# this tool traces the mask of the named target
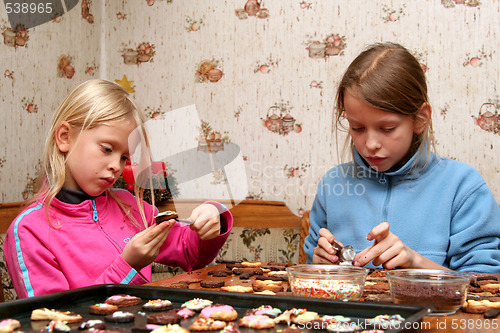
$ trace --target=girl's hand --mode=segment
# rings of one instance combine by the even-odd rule
[[[195,222],[189,227],[197,233],[202,240],[209,240],[214,238],[220,235],[220,214],[218,208],[211,204],[202,204],[194,209],[188,219]]]
[[[313,255],[313,264],[334,264],[338,262],[338,257],[336,251],[333,247],[332,244],[335,239],[333,235],[329,230],[325,228],[321,228],[319,231],[320,238],[318,240],[318,246],[314,248]],[[342,245],[340,242],[336,241]]]
[[[125,247],[121,255],[124,260],[132,267],[138,271],[150,264],[154,261],[158,255],[161,247],[165,241],[172,226],[175,222],[175,220],[170,220],[161,223],[153,225],[133,236],[129,242]]]
[[[374,244],[365,249],[356,255],[354,262],[354,265],[359,266],[363,266],[372,261],[375,266],[381,265],[387,269],[416,267],[415,262],[416,256],[421,256],[410,248],[399,239],[399,237],[390,232],[389,224],[387,222],[383,222],[375,227],[368,233],[367,238],[369,240],[374,240]]]

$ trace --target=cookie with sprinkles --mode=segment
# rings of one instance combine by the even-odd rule
[[[98,304],[90,305],[89,309],[89,313],[99,315],[108,315],[118,310],[118,306],[106,303],[96,303]]]
[[[243,327],[245,327],[257,329],[262,329],[271,328],[275,326],[274,320],[265,315],[256,315],[250,314],[252,315],[246,315],[239,320],[239,325]]]
[[[110,297],[106,299],[105,303],[106,303],[120,307],[124,307],[137,305],[142,303],[142,299],[140,297],[124,294],[118,294],[116,295],[110,296]]]
[[[150,332],[155,333],[189,333],[189,331],[183,327],[177,324],[171,324],[167,325],[164,325],[157,328]]]
[[[221,333],[241,333],[236,322],[230,322],[219,332]]]
[[[53,333],[68,333],[72,330],[71,329],[67,324],[65,321],[51,321],[47,326],[42,332]]]
[[[21,325],[19,321],[15,319],[5,319],[1,321],[0,322],[0,333],[10,333],[19,328]]]
[[[260,307],[247,310],[245,314],[246,315],[252,315],[250,314],[257,315],[265,315],[271,318],[275,318],[283,312],[278,308],[274,308],[273,306],[269,305],[261,305]]]
[[[233,321],[237,319],[238,315],[235,309],[231,305],[221,304],[216,304],[205,307],[202,311],[201,309],[200,317],[207,318],[211,318],[216,320],[227,321]]]
[[[199,317],[189,326],[189,330],[194,331],[211,331],[220,330],[224,328],[227,324],[225,321],[216,320],[211,318],[207,318]]]
[[[187,301],[180,306],[183,308],[187,308],[194,311],[200,311],[204,308],[210,305],[212,305],[213,302],[209,300],[205,299],[198,298],[194,298],[188,301]]]
[[[158,299],[154,300],[150,300],[142,306],[143,311],[144,310],[156,312],[168,310],[173,308],[171,301],[167,300]]]

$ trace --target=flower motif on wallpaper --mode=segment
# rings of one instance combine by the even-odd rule
[[[93,63],[89,63],[86,65],[85,74],[92,76],[96,75],[95,74],[95,72],[98,68],[98,66],[94,63],[96,62],[91,62]]]
[[[72,64],[73,60],[71,56],[67,55],[61,55],[58,60],[57,71],[57,76],[62,78],[63,77],[70,79],[74,76],[75,72],[75,68]]]
[[[38,107],[34,102],[34,98],[28,99],[27,97],[23,97],[23,98],[21,101],[22,104],[23,102],[23,108],[29,113],[37,113],[38,111]]]
[[[152,62],[155,52],[156,45],[148,42],[141,42],[135,49],[131,48],[123,48],[119,51],[122,55],[125,64],[129,65],[133,65],[148,62]]]
[[[238,106],[237,110],[235,111],[234,112],[234,116],[237,120],[238,122],[239,120],[240,115],[243,110],[242,106]]]
[[[12,79],[10,80],[14,80],[14,71],[12,71],[8,69],[6,69],[4,73],[4,77],[7,78]]]
[[[441,0],[442,5],[446,8],[451,8],[456,6],[454,5],[464,5],[468,7],[476,7],[482,4],[480,2],[479,0]]]
[[[94,22],[94,18],[93,14],[90,13],[90,8],[92,5],[92,0],[82,0],[81,7],[81,14],[82,18],[86,20],[88,23],[93,24]]]
[[[0,168],[1,168],[5,165],[6,161],[6,158],[0,158]]]
[[[475,123],[482,129],[486,131],[495,133],[496,134],[500,134],[500,116],[497,111],[500,109],[500,103],[496,102],[486,102],[481,105],[479,112],[478,117],[473,116]]]
[[[155,0],[146,0],[147,5],[149,6],[153,6],[155,4]],[[174,1],[172,0],[163,0],[166,1],[167,3],[171,3]]]
[[[300,8],[303,9],[310,9],[312,8],[312,4],[311,2],[301,1],[299,4]]]
[[[161,110],[161,107],[156,108],[150,107],[152,106],[147,106],[144,111],[145,114],[148,118],[155,119],[159,118],[165,114],[165,112]]]
[[[9,27],[3,26],[2,29],[2,33],[4,40],[4,44],[8,46],[16,48],[19,47],[27,47],[27,43],[29,39],[29,30],[25,28],[22,24],[18,24],[14,30]]]
[[[312,80],[309,85],[311,89],[312,88],[322,89],[323,88],[322,83],[323,85],[323,81],[319,81],[319,82],[315,80]]]
[[[119,20],[125,20],[127,18],[127,14],[121,12],[117,12],[116,14],[116,18]]]
[[[241,20],[247,19],[248,17],[253,16],[263,19],[269,17],[270,14],[268,9],[263,7],[263,1],[253,0],[247,0],[243,8],[239,8],[235,10],[235,13],[237,17]]]
[[[470,56],[470,54],[467,54],[467,56],[466,60],[464,60],[463,66],[465,67],[470,65],[472,67],[479,67],[483,65],[483,60],[491,60],[492,58],[492,54],[487,54],[483,51],[485,50],[479,50],[475,56]]]
[[[309,37],[309,41],[306,42],[307,47],[306,48],[309,53],[309,57],[314,58],[324,58],[332,56],[342,55],[344,50],[346,46],[346,37],[338,34],[330,34],[322,41],[315,40],[311,41],[310,35]]]
[[[288,164],[285,165],[283,169],[287,178],[301,178],[310,166],[310,164],[307,164],[303,163],[299,166],[288,166]]]
[[[264,126],[270,131],[282,135],[286,135],[293,131],[299,134],[302,129],[301,125],[299,124],[296,125],[296,120],[290,113],[291,107],[287,104],[283,103],[279,103],[272,106],[267,110],[266,117],[261,119]]]
[[[62,16],[58,16],[56,17],[51,21],[55,23],[60,23],[63,19],[63,17]]]
[[[187,27],[186,25],[185,29],[189,32],[194,32],[199,30],[204,24],[203,19],[204,17],[198,20],[196,20],[188,16],[186,18]]]
[[[273,67],[277,65],[278,64],[278,60],[273,60],[271,54],[266,61],[262,62],[258,61],[254,69],[254,73],[258,73],[267,74],[271,71],[271,67]]]
[[[224,132],[224,136],[218,131],[214,131],[211,126],[208,122],[202,120],[201,123],[200,134],[196,140],[198,141],[198,145],[197,150],[201,150],[206,152],[213,153],[224,150],[224,143],[230,142],[229,136],[228,138],[227,133],[229,132]]]
[[[214,59],[210,60],[204,60],[200,62],[197,66],[196,70],[195,75],[196,82],[201,83],[209,81],[213,83],[217,82],[221,79],[223,75],[223,71],[218,67],[222,67],[222,60],[217,60]]]
[[[249,192],[245,199],[246,200],[263,200],[263,190],[261,190],[260,193]]]
[[[35,166],[35,176],[33,177],[30,176],[29,171],[26,177],[26,184],[24,190],[23,188],[22,196],[24,200],[26,200],[31,197],[33,197],[35,190],[36,180],[42,167],[42,163],[41,160],[38,160]]]
[[[404,11],[405,5],[399,9],[395,9],[391,8],[386,5],[384,5],[382,9],[384,13],[382,17],[385,23],[386,22],[394,22],[399,20],[401,16],[405,15]]]
[[[446,119],[446,116],[450,108],[450,105],[447,103],[445,103],[443,107],[440,108],[440,113],[443,117],[443,119]]]
[[[425,59],[425,54],[416,50],[412,50],[411,52],[419,62],[421,67],[424,72],[427,72],[429,68],[427,66],[424,59]]]

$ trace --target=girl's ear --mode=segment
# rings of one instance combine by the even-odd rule
[[[431,120],[431,116],[432,112],[431,107],[427,102],[423,103],[419,110],[415,120],[414,132],[415,134],[419,134],[423,133],[429,124]]]
[[[69,151],[70,145],[70,135],[71,125],[67,122],[63,122],[61,123],[60,123],[55,132],[55,137],[56,143],[59,149],[62,153],[66,153]]]

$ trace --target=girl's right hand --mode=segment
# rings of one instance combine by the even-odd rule
[[[313,255],[313,264],[334,264],[338,262],[338,257],[336,251],[333,247],[332,244],[335,239],[333,235],[329,230],[325,228],[321,228],[319,231],[320,238],[318,240],[318,246],[314,248]],[[340,245],[341,243],[337,241]]]
[[[155,224],[140,232],[133,236],[129,242],[125,247],[121,255],[124,260],[132,267],[136,270],[139,271],[146,266],[152,263],[158,255],[161,247],[165,241],[173,224],[175,224],[175,220],[169,220],[159,224]]]

